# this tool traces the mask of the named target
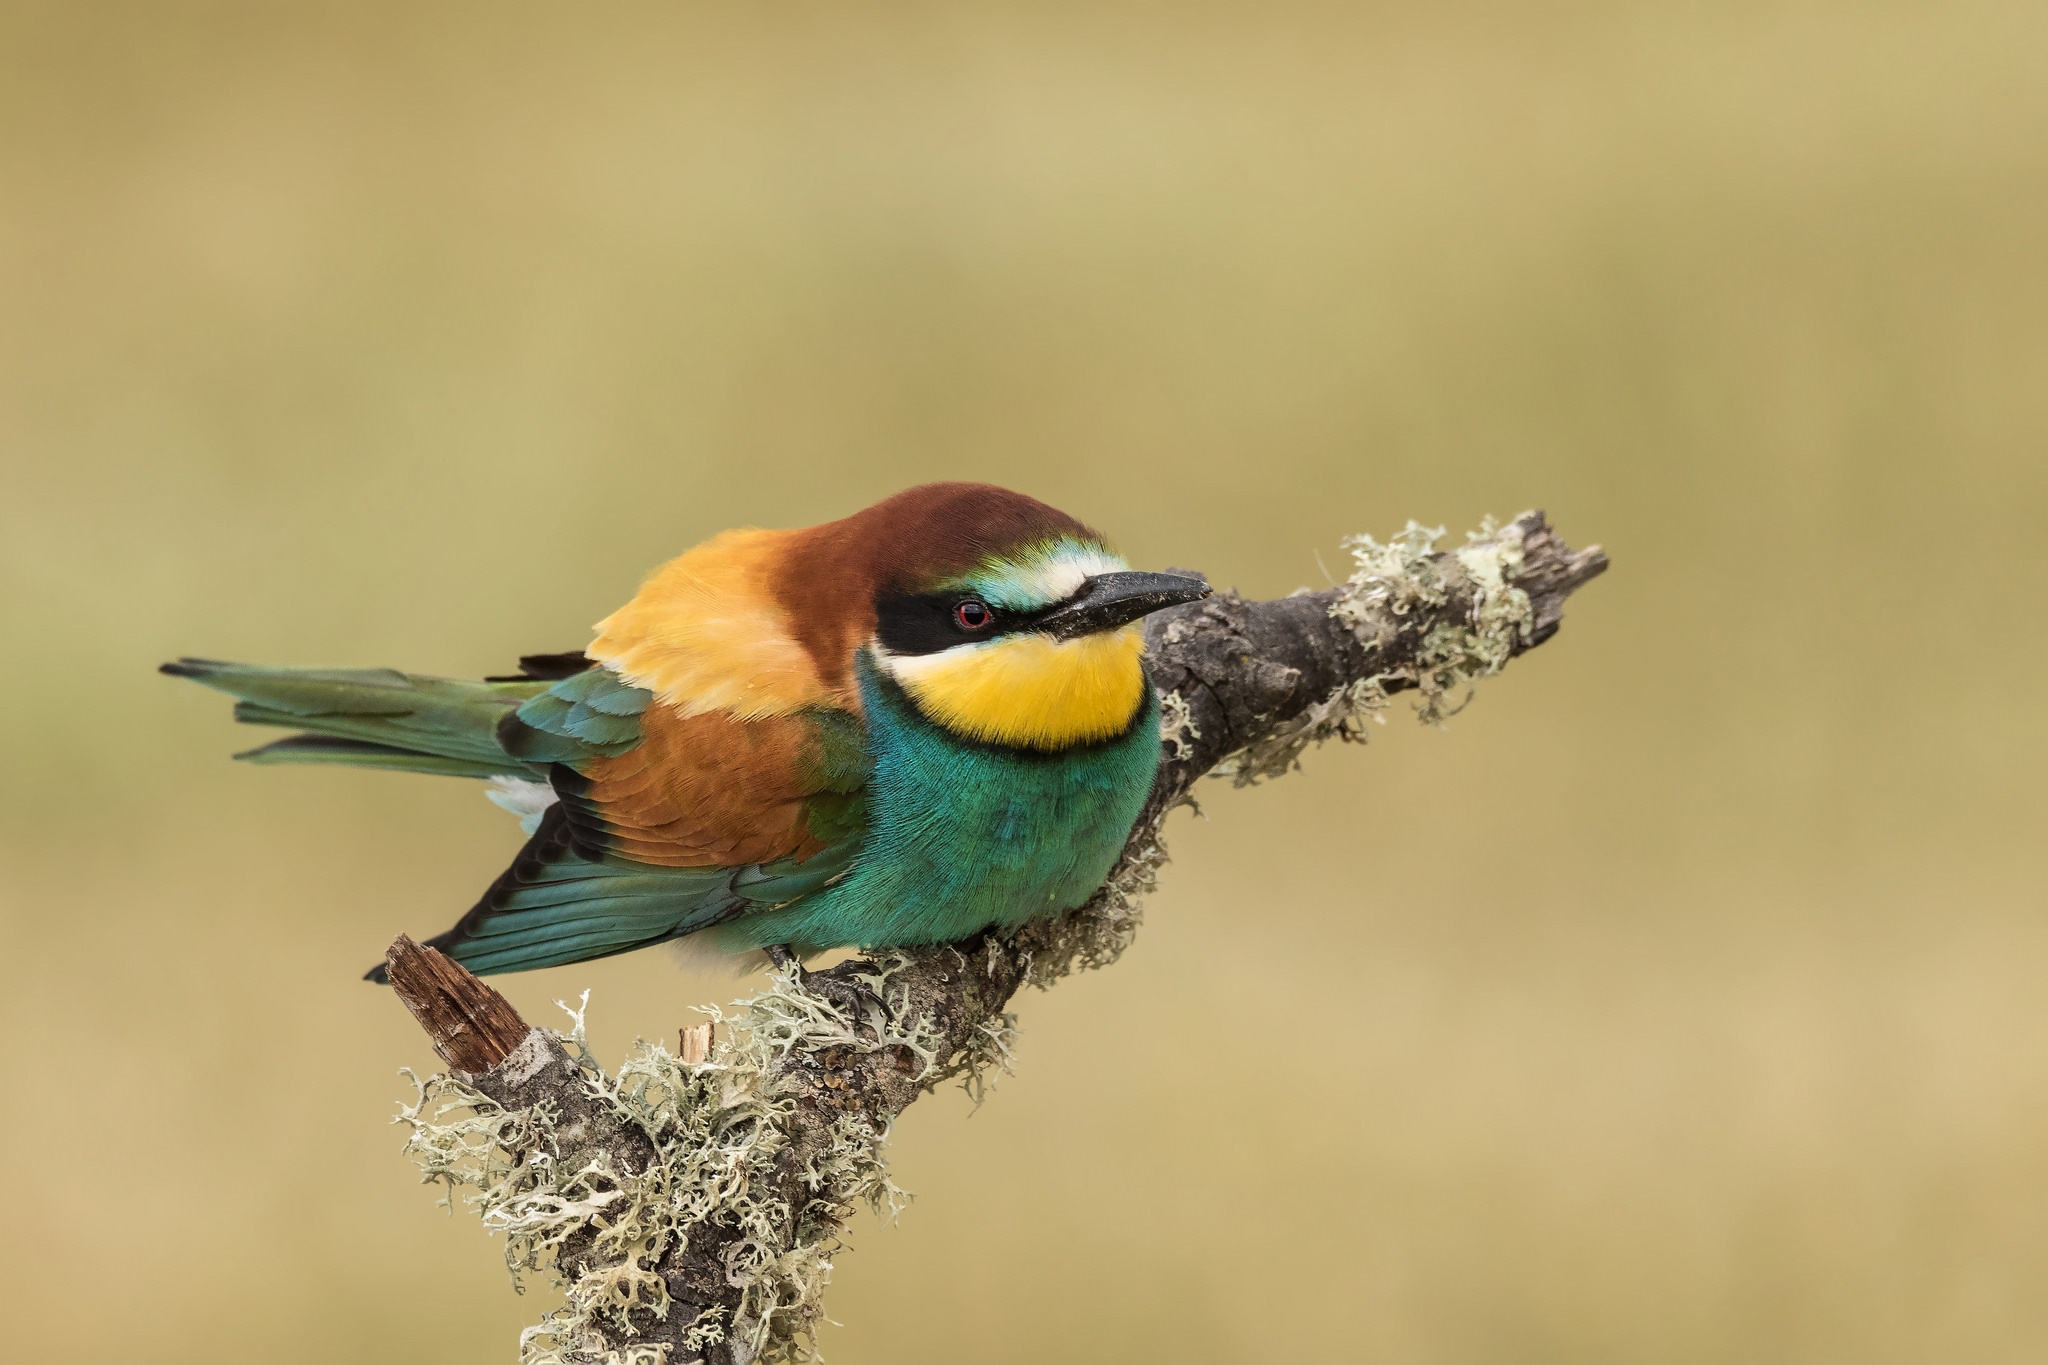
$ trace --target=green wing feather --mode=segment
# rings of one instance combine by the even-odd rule
[[[574,763],[596,757],[613,757],[635,748],[643,739],[639,718],[652,700],[652,692],[627,683],[608,668],[598,666],[560,681],[519,704],[509,720],[501,721],[496,739],[503,752],[532,763]]]
[[[562,806],[549,808],[532,839],[511,866],[455,926],[426,942],[478,975],[528,970],[609,956],[690,934],[757,909],[787,904],[836,880],[850,864],[857,841],[842,841],[800,864],[790,861],[733,868],[655,868],[603,855],[594,858],[579,850]],[[367,973],[367,980],[387,981],[382,963]]]

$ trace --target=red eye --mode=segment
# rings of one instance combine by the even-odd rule
[[[992,620],[992,613],[986,605],[978,600],[969,599],[957,603],[953,612],[955,621],[961,628],[972,631],[982,629],[989,625]]]

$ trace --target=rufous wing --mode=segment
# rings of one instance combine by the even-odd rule
[[[756,908],[787,904],[837,878],[851,861],[863,825],[866,761],[860,717],[828,706],[744,719],[727,710],[687,714],[600,666],[564,678],[505,717],[497,735],[507,754],[546,766],[558,799],[517,859],[456,926],[429,942],[479,974],[529,969],[610,955],[700,930]]]

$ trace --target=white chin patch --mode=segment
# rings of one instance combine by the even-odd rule
[[[535,832],[546,810],[558,801],[557,793],[546,783],[505,776],[495,776],[489,779],[485,794],[488,800],[517,818],[523,832],[530,837]]]

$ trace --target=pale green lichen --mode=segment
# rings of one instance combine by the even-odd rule
[[[521,1336],[521,1365],[640,1365],[663,1358],[650,1347],[603,1348],[597,1330],[601,1320],[629,1337],[633,1310],[667,1311],[669,1291],[654,1267],[672,1246],[711,1226],[738,1232],[725,1248],[727,1277],[743,1293],[730,1324],[711,1314],[692,1324],[685,1341],[696,1347],[731,1338],[746,1360],[807,1360],[844,1217],[859,1201],[892,1218],[908,1200],[890,1178],[882,1155],[889,1135],[856,1113],[836,1117],[819,1149],[805,1152],[803,1171],[812,1198],[795,1211],[777,1195],[771,1168],[791,1140],[782,1121],[794,1107],[784,1059],[837,1047],[862,1053],[901,1048],[915,1058],[929,1084],[965,1073],[971,1084],[1007,1054],[1008,1032],[1000,1026],[967,1058],[939,1059],[940,1034],[928,1016],[910,1016],[908,994],[889,982],[901,958],[883,964],[864,981],[890,1008],[870,1007],[865,1035],[830,1002],[803,989],[789,972],[772,973],[767,991],[739,1003],[730,1016],[712,1007],[715,1042],[705,1062],[686,1063],[659,1044],[641,1041],[612,1077],[589,1060],[579,1009],[564,1041],[577,1056],[584,1086],[652,1139],[659,1157],[646,1172],[617,1171],[604,1153],[573,1172],[559,1168],[550,1109],[509,1112],[455,1076],[415,1080],[419,1096],[397,1116],[411,1130],[405,1147],[429,1180],[466,1194],[488,1228],[503,1234],[511,1273],[544,1271],[560,1282],[565,1302]],[[583,1271],[567,1282],[557,1257],[568,1237],[585,1228],[597,1229]]]
[[[1476,680],[1498,673],[1533,627],[1534,615],[1527,594],[1512,583],[1523,562],[1523,538],[1515,523],[1504,525],[1489,516],[1452,555],[1471,590],[1472,606],[1462,618],[1438,621],[1429,628],[1413,658],[1368,681],[1382,684],[1397,678],[1413,683],[1417,691],[1416,711],[1423,724],[1440,725],[1470,702]],[[1404,618],[1444,606],[1455,586],[1447,576],[1435,550],[1446,531],[1412,522],[1386,543],[1364,535],[1346,539],[1357,566],[1331,613],[1351,628],[1369,649],[1384,650]]]
[[[1005,1011],[978,1024],[968,1046],[946,1070],[945,1078],[959,1078],[961,1088],[978,1109],[1002,1076],[1013,1074],[1018,1020],[1013,1012]]]
[[[1534,623],[1529,598],[1512,581],[1524,558],[1520,531],[1487,518],[1450,557],[1456,561],[1457,579],[1448,573],[1436,548],[1446,530],[1412,522],[1384,543],[1366,534],[1346,539],[1356,567],[1330,610],[1373,653],[1386,654],[1408,621],[1446,606],[1454,593],[1469,593],[1472,606],[1461,617],[1432,623],[1409,659],[1390,659],[1384,670],[1343,685],[1288,724],[1230,756],[1212,771],[1244,786],[1291,772],[1306,749],[1332,739],[1363,743],[1368,722],[1381,725],[1391,692],[1405,684],[1415,689],[1418,720],[1438,727],[1469,703],[1477,680],[1500,671]]]
[[[1162,749],[1165,758],[1171,760],[1183,758],[1191,751],[1191,741],[1201,737],[1201,732],[1195,723],[1191,706],[1179,691],[1175,689],[1160,694],[1160,729]]]

